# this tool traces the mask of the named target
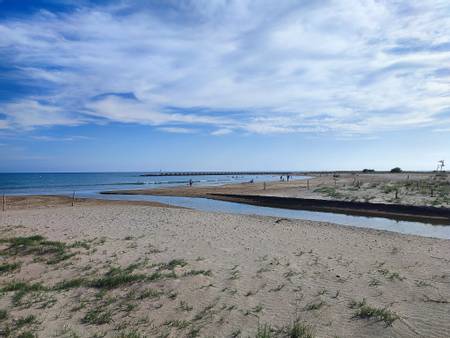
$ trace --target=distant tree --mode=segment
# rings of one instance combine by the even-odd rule
[[[394,173],[401,173],[402,171],[403,170],[399,167],[396,167],[390,170],[392,171],[389,172]]]
[[[362,172],[365,173],[372,173],[376,171],[373,169],[363,169]]]

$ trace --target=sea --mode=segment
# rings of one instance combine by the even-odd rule
[[[103,191],[156,188],[187,185],[191,179],[194,186],[209,186],[234,183],[271,181],[279,180],[281,176],[275,175],[233,175],[171,176],[141,176],[149,172],[84,172],[82,173],[0,173],[0,194],[13,195],[41,194],[62,195],[70,195],[75,192],[78,195],[92,195]],[[293,177],[294,180],[299,177]]]

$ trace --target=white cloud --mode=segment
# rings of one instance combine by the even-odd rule
[[[7,122],[0,121],[0,128],[29,128],[52,125],[75,125],[88,122],[92,119],[152,125],[169,132],[199,130],[204,124],[214,129],[212,136],[232,132],[268,133],[331,132],[344,135],[375,133],[379,131],[438,126],[443,113],[450,108],[450,73],[443,73],[438,77],[433,75],[443,66],[450,63],[449,13],[450,3],[439,0],[423,2],[362,0],[309,2],[287,1],[219,1],[187,1],[170,3],[170,10],[148,8],[130,1],[123,1],[118,5],[102,7],[83,7],[71,13],[55,14],[43,11],[33,17],[0,21],[0,48],[10,51],[4,55],[16,68],[16,77],[44,89],[42,95],[17,99],[13,102],[0,104],[0,113],[7,115]],[[135,100],[111,94],[94,100],[92,98],[106,93],[134,93]]]
[[[180,127],[161,127],[157,129],[159,130],[171,133],[190,134],[194,133],[197,131],[194,129],[192,129]]]
[[[226,135],[232,133],[232,130],[231,129],[221,128],[222,129],[218,129],[211,132],[211,135],[218,136]]]

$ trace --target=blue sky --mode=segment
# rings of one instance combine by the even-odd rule
[[[350,0],[346,1],[183,0],[145,1],[0,0],[0,171],[192,170],[272,170],[285,169],[306,170],[375,168],[388,169],[395,166],[421,170],[434,169],[438,160],[450,158],[450,4],[447,0],[409,1]]]

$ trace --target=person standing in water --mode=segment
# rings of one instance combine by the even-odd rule
[[[189,182],[189,186],[192,187],[193,183],[192,179],[190,179]]]

